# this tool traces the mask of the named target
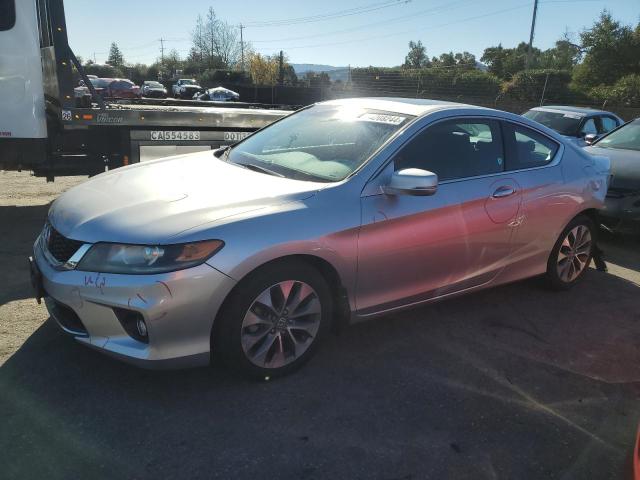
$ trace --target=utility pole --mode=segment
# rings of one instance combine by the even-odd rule
[[[241,68],[243,72],[245,71],[244,56],[244,51],[243,34],[243,30],[245,27],[241,24],[239,25],[240,33],[241,53]]]
[[[283,52],[281,49],[279,56],[279,85],[283,85],[284,83],[284,67]]]
[[[161,65],[164,65],[164,40],[165,39],[161,38],[159,40],[161,44],[161,49],[160,47],[161,53]]]
[[[533,43],[535,31],[536,18],[537,14],[538,4],[538,0],[534,0],[534,6],[532,20],[528,50],[526,60],[525,69],[528,70],[530,66],[532,58],[533,50]]]

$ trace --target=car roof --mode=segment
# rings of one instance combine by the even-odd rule
[[[381,110],[399,113],[416,116],[422,116],[432,111],[444,108],[460,107],[465,108],[484,108],[465,104],[437,100],[393,97],[365,97],[361,98],[352,98],[331,100],[319,103],[323,105],[348,106]]]
[[[556,111],[567,112],[577,114],[581,116],[594,115],[605,114],[616,115],[611,112],[602,110],[584,107],[566,106],[545,105],[544,107],[535,107],[530,110],[537,111],[550,111],[548,112]]]

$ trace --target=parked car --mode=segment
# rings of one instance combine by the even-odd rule
[[[583,279],[591,260],[596,232],[594,213],[603,206],[609,172],[608,159],[568,147],[568,140],[542,125],[511,113],[465,105],[417,99],[361,99],[330,100],[301,110],[253,134],[231,147],[137,164],[98,175],[64,193],[52,205],[44,228],[36,242],[31,267],[37,297],[44,296],[50,314],[66,332],[88,346],[144,367],[162,367],[207,364],[212,351],[233,366],[250,375],[283,375],[305,363],[328,332],[332,321],[362,320],[459,294],[542,274],[554,289],[568,289]]]
[[[202,92],[202,87],[193,79],[179,79],[172,87],[172,93],[175,98],[186,98],[191,99],[197,93]]]
[[[113,79],[113,81],[109,83],[103,92],[103,96],[114,98],[125,98],[127,99],[140,98],[141,94],[140,87],[134,84],[131,80],[125,79]]]
[[[143,97],[156,98],[167,98],[167,90],[164,85],[157,81],[144,81],[141,87],[141,94]]]
[[[640,118],[624,125],[600,139],[585,149],[589,153],[608,156],[611,162],[611,178],[604,209],[601,213],[605,221],[605,225],[612,227],[620,226],[622,222],[631,221],[636,222],[640,221]]]
[[[90,107],[92,99],[92,95],[88,87],[85,83],[81,78],[78,83],[78,86],[74,88],[74,95],[77,108],[78,107]],[[96,86],[99,84],[97,76],[93,75],[87,75],[88,80],[93,84],[97,94],[101,95],[104,88]]]
[[[625,122],[614,113],[605,111],[586,108],[563,106],[545,106],[534,108],[524,113],[525,117],[536,121],[558,132],[580,146],[585,146],[594,141],[599,137],[613,130]]]
[[[233,101],[238,101],[240,97],[238,93],[223,87],[216,87],[207,90],[202,93],[196,93],[193,98],[194,99],[202,101],[216,101],[220,102]]]

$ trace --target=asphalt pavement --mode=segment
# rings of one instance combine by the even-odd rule
[[[30,298],[26,257],[43,222],[49,200],[80,179],[61,179],[52,184],[18,173],[0,172],[0,343],[0,477],[11,479],[141,478],[304,479],[334,478],[339,479],[611,479],[630,478],[630,456],[640,415],[640,237],[629,235],[607,238],[604,244],[610,272],[589,271],[583,283],[570,292],[550,292],[533,279],[351,326],[329,338],[308,365],[292,376],[272,381],[248,381],[216,364],[209,368],[164,372],[139,370],[92,351],[62,334],[40,305]]]

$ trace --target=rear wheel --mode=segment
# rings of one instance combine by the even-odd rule
[[[328,329],[331,318],[332,302],[330,291],[323,277],[313,268],[305,264],[283,263],[261,269],[239,284],[226,302],[218,318],[214,336],[214,349],[221,354],[226,363],[250,376],[259,377],[284,375],[298,368],[310,358]]]
[[[589,217],[581,215],[572,220],[562,233],[555,245],[548,260],[546,276],[547,282],[552,288],[562,290],[570,288],[583,278],[591,261],[595,245],[596,233],[595,225]]]

